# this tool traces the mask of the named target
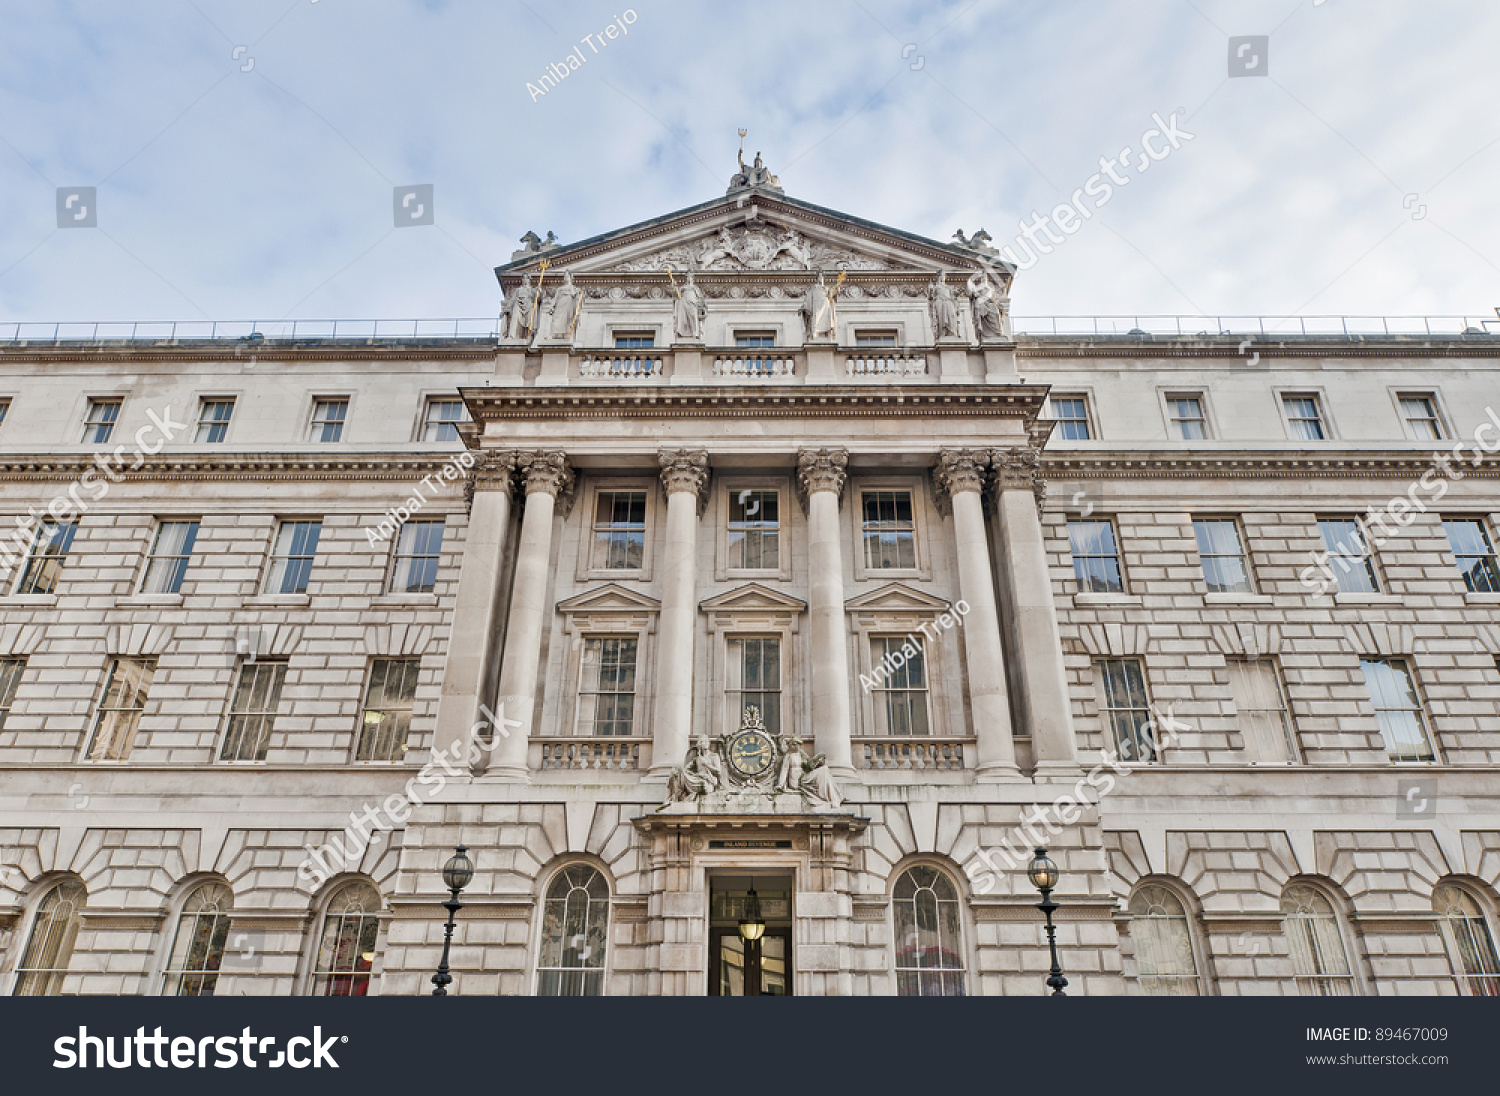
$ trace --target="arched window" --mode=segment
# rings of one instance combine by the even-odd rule
[[[228,887],[215,881],[199,885],[188,897],[180,914],[165,976],[165,995],[192,996],[213,995],[229,931],[232,895]]]
[[[1500,997],[1500,964],[1489,928],[1481,908],[1472,895],[1455,884],[1439,885],[1434,892],[1434,909],[1441,915],[1440,926],[1461,995]]]
[[[29,938],[19,966],[13,994],[17,996],[51,996],[60,994],[79,925],[80,913],[86,902],[86,890],[79,882],[65,881],[51,888],[38,903]]]
[[[1182,902],[1172,890],[1159,884],[1146,884],[1138,888],[1129,903],[1130,929],[1138,970],[1138,982],[1143,994],[1155,996],[1200,996],[1201,988],[1193,950],[1189,920]]]
[[[949,877],[938,869],[926,866],[915,866],[902,873],[893,889],[897,994],[903,996],[963,996],[965,992],[960,902],[957,889]]]
[[[1288,940],[1299,992],[1305,996],[1349,996],[1354,994],[1354,980],[1344,943],[1338,916],[1330,899],[1316,888],[1305,884],[1295,884],[1285,889],[1281,902],[1284,932]]]
[[[342,886],[333,896],[327,908],[314,969],[313,996],[367,996],[376,949],[381,901],[378,891],[369,883],[357,881]]]
[[[542,938],[538,967],[538,996],[601,996],[605,964],[609,907],[609,886],[602,874],[591,866],[579,864],[564,869],[555,876],[547,891],[544,908]]]

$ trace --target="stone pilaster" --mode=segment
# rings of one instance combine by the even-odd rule
[[[656,658],[656,681],[651,774],[663,778],[685,758],[692,722],[696,609],[696,553],[698,522],[707,499],[711,475],[707,451],[665,450],[659,453],[661,485],[668,500],[662,566],[662,595]]]
[[[812,724],[817,751],[824,753],[831,769],[846,776],[852,774],[852,728],[848,655],[848,630],[845,612],[843,576],[844,558],[839,510],[848,459],[847,450],[822,448],[799,450],[797,486],[808,515],[809,545],[809,594]]]

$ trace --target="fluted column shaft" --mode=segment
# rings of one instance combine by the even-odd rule
[[[809,544],[809,595],[811,691],[811,717],[816,750],[824,754],[831,769],[847,776],[853,773],[851,738],[852,728],[848,658],[848,636],[843,579],[844,556],[838,507],[846,476],[847,451],[840,449],[818,449],[799,452],[798,484],[806,498]]]
[[[981,780],[1019,779],[1020,775],[1015,756],[1010,707],[990,556],[985,535],[982,495],[989,458],[987,453],[964,450],[943,450],[933,474],[943,496],[951,503],[959,578],[959,596],[969,607],[963,626],[970,705],[977,745],[976,777]]]
[[[517,781],[529,781],[528,748],[533,722],[540,657],[540,646],[548,599],[548,574],[551,564],[553,518],[559,497],[568,500],[575,477],[562,451],[519,453],[517,461],[525,486],[526,504],[514,574],[504,656],[497,695],[496,714],[506,720],[506,727],[495,730],[503,739],[493,751],[487,769],[487,774]]]
[[[667,502],[662,570],[663,577],[657,648],[651,775],[664,776],[685,759],[691,730],[696,662],[694,655],[696,628],[696,567],[698,522],[707,494],[710,472],[707,452],[676,450],[660,452],[661,479]]]

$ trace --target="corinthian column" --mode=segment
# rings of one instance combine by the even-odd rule
[[[839,501],[846,477],[847,453],[845,449],[799,450],[797,484],[805,502],[809,533],[809,587],[811,694],[811,715],[816,751],[825,754],[830,768],[843,775],[853,775],[851,756],[851,714],[847,624],[844,605],[843,572],[844,554],[840,536]]]
[[[502,739],[492,753],[487,768],[491,774],[515,781],[529,781],[528,746],[533,722],[542,630],[546,616],[553,519],[559,499],[568,504],[575,477],[563,451],[518,452],[516,463],[524,484],[526,504],[514,573],[505,647],[497,698],[496,714],[505,720],[505,726],[494,731]]]
[[[665,450],[659,453],[660,475],[667,503],[658,651],[656,655],[655,713],[650,775],[664,777],[685,758],[691,729],[695,667],[694,646],[696,627],[696,559],[698,522],[708,497],[710,470],[707,451]]]
[[[1000,546],[1005,565],[1000,570],[1026,701],[1025,710],[1038,776],[1076,774],[1078,764],[1061,639],[1038,507],[1045,488],[1039,478],[1039,452],[1033,447],[993,451],[992,461],[996,471],[996,501]]]
[[[956,545],[960,598],[968,604],[962,627],[971,711],[978,752],[976,775],[979,780],[1020,779],[1015,757],[1010,708],[990,559],[986,539],[981,497],[990,456],[984,451],[942,450],[933,471],[941,509],[951,507]]]
[[[501,595],[501,568],[512,498],[513,453],[479,452],[469,480],[471,505],[441,693],[436,717],[435,750],[448,751],[460,743],[467,754],[471,730],[478,726],[480,735],[484,732],[479,710],[499,634],[497,611]]]

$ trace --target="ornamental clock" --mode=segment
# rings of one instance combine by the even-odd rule
[[[728,743],[726,753],[731,766],[738,775],[746,779],[754,779],[765,775],[776,761],[776,750],[774,740],[764,731],[757,728],[740,730]]]

